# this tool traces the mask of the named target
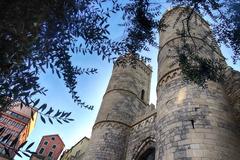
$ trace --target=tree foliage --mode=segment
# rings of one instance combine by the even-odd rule
[[[46,120],[53,124],[52,119],[56,119],[59,123],[72,121],[74,119],[69,118],[71,112],[58,111],[54,113],[55,110],[45,104],[40,105],[39,100],[34,97],[39,94],[46,95],[47,89],[39,84],[40,74],[44,73],[49,70],[63,80],[73,99],[77,104],[84,108],[93,109],[93,106],[86,104],[79,96],[76,90],[77,80],[77,76],[85,74],[93,74],[97,73],[97,68],[83,68],[80,66],[74,66],[71,61],[72,54],[91,54],[95,53],[104,59],[122,64],[126,61],[115,61],[116,56],[129,57],[134,57],[130,63],[134,64],[137,58],[145,61],[150,60],[146,57],[141,57],[139,53],[143,50],[149,51],[149,46],[159,47],[156,38],[157,32],[162,31],[168,26],[160,22],[162,1],[144,0],[131,0],[124,2],[116,0],[34,0],[28,1],[15,0],[13,1],[0,1],[0,95],[0,110],[3,111],[9,108],[15,102],[20,102],[24,105],[37,107],[42,121],[46,124]],[[232,48],[234,53],[233,58],[234,62],[240,61],[240,2],[236,0],[165,0],[173,6],[177,6],[188,7],[202,15],[207,15],[211,17],[213,21],[213,32],[218,41]],[[203,86],[207,80],[221,81],[224,69],[220,62],[218,63],[198,56],[195,48],[186,44],[180,48],[176,48],[178,54],[176,59],[183,72],[185,79]],[[123,38],[117,41],[111,39],[109,27],[111,24],[110,19],[116,14],[122,14],[122,19],[123,23],[120,24],[126,34]],[[184,34],[190,34],[191,27],[187,27]],[[191,19],[191,11],[186,20]],[[76,41],[81,42],[77,45]]]
[[[40,1],[36,0],[30,1],[23,1],[17,0],[15,1],[1,1],[0,4],[1,9],[0,44],[1,53],[0,56],[0,88],[1,92],[0,97],[1,105],[1,109],[6,109],[12,102],[19,101],[27,105],[34,104],[33,96],[37,94],[46,94],[47,90],[38,83],[39,76],[41,72],[45,73],[48,68],[60,78],[62,77],[71,94],[75,102],[84,107],[93,107],[87,105],[77,96],[77,92],[75,90],[77,82],[76,80],[77,75],[86,74],[94,74],[98,71],[94,68],[89,68],[85,69],[71,65],[71,56],[69,52],[70,45],[76,41],[76,37],[82,37],[85,41],[87,45],[92,44],[91,46],[97,45],[100,41],[104,41],[107,28],[102,26],[106,23],[106,15],[109,11],[104,11],[100,6],[100,2],[94,1],[80,1],[70,0],[62,1],[46,0]],[[99,24],[101,25],[92,25],[93,23]]]
[[[239,59],[240,52],[239,47],[240,38],[239,33],[240,29],[239,24],[239,16],[240,2],[229,0],[221,2],[217,0],[202,0],[192,1],[184,0],[186,1],[173,0],[172,3],[173,4],[191,8],[192,12],[189,13],[186,19],[187,21],[185,35],[192,37],[191,33],[191,27],[189,22],[192,17],[193,11],[197,12],[199,14],[208,16],[212,19],[213,33],[203,33],[206,34],[202,36],[202,40],[207,46],[207,38],[212,39],[211,46],[212,53],[216,51],[216,45],[215,39],[210,38],[213,34],[219,43],[219,44],[223,43],[228,46],[232,48],[233,52],[233,62],[236,63]],[[203,46],[197,46],[192,38],[192,43],[195,45],[192,48],[186,41],[181,48],[178,48],[178,62],[182,70],[184,79],[188,81],[193,82],[201,86],[205,86],[207,80],[211,80],[217,82],[223,82],[224,80],[225,70],[227,66],[225,64],[224,59],[218,59],[214,58],[212,59],[206,58],[199,56],[199,52]],[[182,51],[185,51],[184,55]]]
[[[1,51],[0,58],[0,88],[1,92],[0,97],[1,109],[6,109],[12,102],[19,101],[27,105],[34,104],[35,99],[33,97],[37,94],[46,94],[47,89],[42,86],[38,83],[40,73],[45,73],[48,68],[60,78],[63,78],[66,86],[71,94],[74,101],[81,106],[87,108],[93,107],[83,102],[77,94],[76,87],[78,75],[87,74],[94,74],[98,71],[94,68],[89,68],[85,69],[78,66],[74,66],[71,62],[71,53],[91,54],[96,53],[104,59],[106,58],[110,61],[114,61],[115,55],[123,55],[124,53],[131,52],[138,54],[141,50],[149,51],[149,45],[157,47],[156,36],[157,32],[164,29],[165,25],[160,23],[159,25],[161,2],[146,0],[132,0],[126,3],[122,3],[116,0],[92,0],[88,1],[76,0],[65,0],[61,1],[47,0],[40,1],[36,0],[30,1],[24,1],[17,0],[13,1],[0,1],[0,8],[1,21],[0,30],[0,47]],[[201,14],[207,14],[215,20],[214,27],[215,34],[219,42],[223,42],[231,47],[234,52],[233,58],[235,62],[239,59],[239,42],[240,36],[239,13],[239,2],[232,0],[228,0],[221,2],[218,0],[167,0],[174,6],[178,6],[191,7],[195,11]],[[110,17],[119,12],[123,13],[121,26],[125,27],[126,36],[119,41],[113,41],[109,36]],[[80,46],[75,46],[77,40],[80,40]]]
[[[235,63],[240,60],[240,14],[240,1],[231,0],[227,0],[222,4],[222,8],[220,8],[218,9],[219,13],[217,20],[218,23],[214,25],[214,32],[219,42],[221,42],[230,47],[231,47],[234,53],[233,57],[232,55],[233,61]]]

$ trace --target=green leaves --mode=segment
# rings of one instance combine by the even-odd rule
[[[223,60],[211,59],[207,58],[203,56],[198,56],[201,55],[201,50],[198,45],[198,49],[190,45],[183,40],[182,39],[183,45],[181,46],[175,47],[177,55],[177,62],[178,62],[183,74],[183,77],[186,82],[192,82],[202,87],[206,87],[207,83],[205,83],[209,80],[211,80],[217,82],[222,82],[224,78],[224,74],[225,66],[223,62]]]
[[[196,0],[168,0],[173,6],[177,6],[188,7],[192,8],[197,12],[204,15],[209,16],[213,22],[212,25],[214,35],[218,42],[223,43],[227,46],[230,47],[233,51],[233,62],[235,63],[240,60],[240,46],[239,48],[240,40],[240,27],[239,23],[240,15],[240,2],[235,0],[227,0],[223,1],[213,0],[206,1]]]
[[[44,1],[39,1],[23,2],[19,0],[14,3],[7,1],[0,1],[0,8],[1,12],[3,18],[0,19],[0,30],[2,34],[0,36],[0,48],[1,52],[0,57],[0,101],[1,109],[6,110],[13,103],[19,101],[27,105],[32,104],[30,99],[39,94],[46,95],[47,90],[38,83],[39,75],[41,72],[46,73],[48,68],[54,74],[63,79],[74,101],[83,108],[91,109],[90,105],[87,107],[76,93],[77,76],[84,74],[94,74],[98,71],[94,68],[84,68],[74,66],[71,61],[71,52],[85,55],[95,53],[103,58],[102,59],[110,62],[114,61],[117,56],[130,52],[138,54],[142,50],[149,51],[149,45],[155,47],[159,47],[156,38],[157,32],[163,30],[165,26],[159,22],[162,4],[146,0],[138,0],[128,1],[123,4],[119,1],[97,1],[93,0],[87,1],[77,1],[73,0],[65,1],[51,1],[51,3],[44,3]],[[234,62],[238,61],[240,56],[239,7],[239,3],[234,0],[228,0],[221,3],[219,1],[181,0],[166,0],[174,6],[192,7],[199,13],[206,13],[215,20],[214,31],[219,41],[224,43],[233,48],[234,53],[233,58]],[[109,19],[116,13],[122,13],[123,26],[126,34],[120,41],[115,41],[111,39],[111,33],[109,29],[111,25]]]
[[[26,150],[29,150],[34,144],[34,142],[30,143],[26,148]]]
[[[22,156],[21,154],[25,155],[27,157],[31,157],[31,153],[32,154],[36,153],[30,150],[31,148],[34,144],[34,142],[31,143],[27,145],[27,146],[23,151],[22,148],[24,148],[25,145],[26,147],[27,141],[26,141],[24,142],[19,146],[17,150],[15,150],[15,152],[19,157],[23,157]]]
[[[126,52],[136,53],[142,50],[149,51],[148,45],[153,45],[154,47],[158,47],[158,45],[156,42],[157,29],[159,26],[157,22],[159,21],[159,17],[160,9],[161,5],[159,4],[161,3],[151,6],[150,3],[146,0],[139,1],[137,0],[135,1],[131,1],[126,4],[123,8],[124,13],[123,16],[123,20],[125,21],[121,26],[125,27],[125,32],[126,30],[127,35],[123,40],[124,46],[128,51]],[[157,9],[159,10],[154,10],[155,7],[159,8]]]
[[[45,114],[45,115],[49,115],[54,111],[51,106],[49,109]]]
[[[51,118],[49,117],[48,119],[51,124],[53,124],[53,122]]]
[[[18,148],[19,151],[22,147],[26,146],[25,145],[26,143],[27,145],[27,141],[23,142]]]
[[[75,120],[68,117],[71,115],[71,112],[67,112],[61,111],[58,109],[55,113],[55,111],[51,106],[48,110],[47,108],[48,108],[47,104],[43,104],[40,108],[39,106],[38,113],[39,115],[41,120],[44,124],[48,121],[45,120],[47,120],[52,124],[53,124],[53,120],[55,120],[59,123],[62,124],[62,122],[69,123],[69,122]]]
[[[42,112],[47,108],[47,104],[42,104],[44,105],[42,105],[37,109],[41,112]]]
[[[45,119],[41,114],[40,116],[41,120],[45,125],[46,121]]]
[[[76,79],[78,75],[82,74],[83,72],[87,74],[96,74],[96,69],[88,69],[82,72],[72,65],[69,49],[70,45],[76,42],[76,37],[82,36],[88,41],[101,39],[105,36],[108,26],[106,17],[98,15],[104,11],[99,3],[96,4],[95,1],[84,2],[80,1],[70,0],[65,2],[56,1],[49,3],[31,1],[30,3],[17,1],[14,4],[10,2],[0,2],[0,8],[3,12],[2,13],[1,25],[0,30],[2,34],[0,36],[0,46],[1,52],[0,57],[1,61],[0,68],[0,103],[2,110],[6,110],[13,103],[19,101],[23,103],[28,107],[31,103],[34,107],[37,106],[39,101],[35,101],[36,103],[32,104],[31,99],[38,94],[46,95],[46,89],[40,86],[38,82],[40,72],[46,73],[46,69],[49,68],[53,74],[56,73],[59,78],[63,78],[64,81],[71,94],[73,93],[77,83]],[[101,27],[92,25],[92,22],[100,23],[103,22]],[[73,96],[75,103],[80,99]],[[95,46],[93,50],[99,48]],[[78,9],[83,10],[80,13]],[[45,110],[43,105],[41,109]],[[26,26],[22,28],[18,26]]]
[[[39,104],[40,99],[39,99],[35,101],[33,107],[37,106],[38,102]]]

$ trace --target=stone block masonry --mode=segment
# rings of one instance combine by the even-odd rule
[[[187,34],[183,37],[179,35],[184,29],[185,20],[191,9],[178,7],[166,12],[161,20],[162,23],[166,23],[168,27],[163,31],[160,32],[160,47],[158,57],[158,69],[157,100],[156,109],[153,105],[149,105],[149,99],[151,75],[151,68],[139,60],[135,69],[128,65],[125,67],[115,65],[106,91],[103,97],[102,103],[94,126],[93,127],[91,139],[86,154],[86,160],[190,160],[240,160],[240,133],[239,120],[236,115],[240,115],[239,85],[240,79],[240,73],[229,69],[226,72],[226,78],[224,84],[208,81],[208,88],[202,88],[196,85],[187,83],[182,79],[182,72],[174,57],[177,53],[176,47],[180,48],[186,43],[200,48],[199,55],[208,59],[224,59],[216,42],[212,37],[210,28],[207,22],[198,14],[194,12],[189,21],[190,29],[192,37]]]
[[[174,59],[169,57],[177,54],[173,46],[179,46],[183,45],[183,39],[190,45],[194,43],[199,47],[202,46],[201,56],[211,59],[221,59],[222,55],[219,48],[212,50],[215,41],[211,42],[212,38],[210,28],[206,22],[195,12],[189,22],[191,27],[192,37],[179,37],[177,32],[183,30],[183,23],[188,13],[188,9],[182,8],[176,8],[166,13],[163,17],[162,21],[168,24],[166,31],[160,33],[160,42],[161,48],[159,52],[158,61],[159,66],[158,70],[157,103],[157,114],[156,127],[157,125],[156,146],[157,150],[156,159],[161,160],[174,160],[178,159],[185,160],[201,159],[222,160],[237,160],[240,156],[240,149],[236,146],[240,143],[239,128],[233,114],[234,111],[229,102],[224,89],[221,84],[208,81],[208,88],[203,89],[198,86],[184,82],[179,67],[177,63],[171,65]],[[209,38],[204,38],[204,33],[209,33]]]

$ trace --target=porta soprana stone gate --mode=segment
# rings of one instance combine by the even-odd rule
[[[173,58],[168,58],[177,53],[175,47],[181,47],[185,42],[190,45],[194,43],[201,48],[200,55],[208,58],[223,59],[221,52],[215,41],[213,39],[209,25],[201,16],[194,12],[189,22],[192,38],[187,33],[184,38],[178,34],[187,26],[183,23],[191,9],[183,8],[174,8],[164,14],[161,21],[168,25],[164,32],[160,32],[160,48],[158,56],[158,72],[157,95],[157,106],[149,105],[149,99],[151,75],[151,67],[138,60],[136,70],[130,66],[114,66],[113,71],[94,126],[93,125],[91,140],[84,158],[86,160],[182,160],[240,160],[240,136],[239,121],[236,121],[234,115],[235,111],[231,103],[231,97],[228,95],[235,95],[235,99],[239,94],[231,93],[231,90],[226,93],[226,87],[221,84],[209,81],[208,88],[202,89],[195,85],[185,83],[178,65]],[[238,82],[240,75],[237,71]],[[213,52],[213,46],[216,46]]]

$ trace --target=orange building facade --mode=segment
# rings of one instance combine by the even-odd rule
[[[11,146],[11,148],[17,149],[22,143],[26,141],[31,132],[35,126],[36,121],[37,117],[37,109],[35,108],[23,106],[21,107],[20,103],[16,103],[13,108],[5,112],[0,112],[0,128],[2,128],[2,132],[0,134],[0,156],[7,156],[4,147],[10,148],[9,147]],[[13,158],[15,155],[14,151],[10,149],[10,157],[7,158]],[[17,138],[17,142],[16,144],[12,146],[11,145],[14,140],[16,140]],[[5,138],[5,141],[3,138],[7,135],[9,135],[7,139]]]
[[[50,159],[53,160],[57,160],[60,155],[62,152],[65,146],[64,142],[62,140],[58,134],[53,134],[55,135],[49,135],[43,136],[37,148],[36,153],[37,153],[36,155],[32,155],[31,160],[46,160]]]

